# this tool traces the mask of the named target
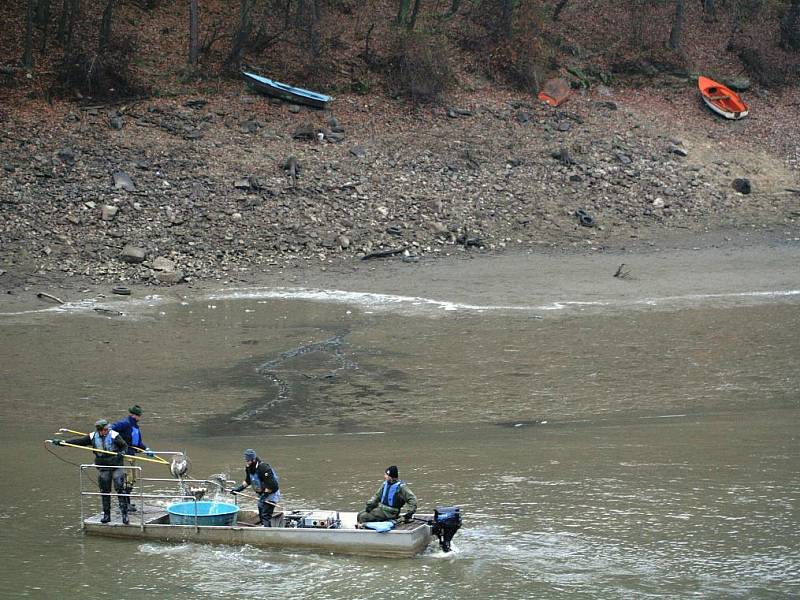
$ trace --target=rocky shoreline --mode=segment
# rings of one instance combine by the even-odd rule
[[[248,281],[258,274],[296,267],[322,268],[352,260],[388,259],[412,262],[441,256],[568,249],[597,250],[710,231],[769,229],[797,232],[800,198],[795,157],[777,155],[752,144],[730,148],[731,127],[701,112],[700,123],[660,122],[615,98],[610,90],[576,96],[560,109],[500,96],[464,96],[452,108],[410,110],[387,100],[366,103],[362,97],[339,98],[333,111],[315,111],[232,90],[209,98],[153,99],[120,106],[82,107],[56,105],[34,115],[16,115],[0,135],[3,160],[0,187],[0,288],[9,291],[38,282],[82,281],[88,284],[163,286],[206,281]]]

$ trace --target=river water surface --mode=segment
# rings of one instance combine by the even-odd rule
[[[0,315],[0,413],[3,567],[0,571],[0,597],[163,598],[619,598],[677,597],[786,598],[800,596],[800,403],[800,297],[795,293],[686,297],[613,304],[461,305],[435,299],[275,289],[210,294],[179,302],[154,297],[106,305],[87,302],[44,311]],[[120,419],[134,401],[144,406],[143,437],[153,449],[187,451],[195,478],[221,472],[240,478],[242,449],[252,446],[280,472],[286,506],[359,510],[379,484],[384,467],[395,463],[419,498],[422,511],[453,503],[462,507],[465,523],[448,556],[433,547],[415,559],[381,559],[189,544],[144,543],[83,536],[79,528],[78,463],[91,461],[89,453],[43,445],[58,427],[86,430],[98,418]],[[146,466],[146,476],[170,477],[164,467]],[[124,313],[116,316],[92,310],[100,305]]]

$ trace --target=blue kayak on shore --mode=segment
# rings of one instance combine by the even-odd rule
[[[321,109],[327,108],[329,103],[334,99],[330,96],[302,88],[296,87],[261,76],[251,72],[243,71],[242,76],[249,85],[258,91],[268,95],[291,103],[302,104]]]

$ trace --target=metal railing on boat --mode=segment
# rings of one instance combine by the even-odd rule
[[[90,496],[127,497],[131,500],[139,501],[139,507],[135,513],[138,517],[138,527],[143,531],[145,527],[145,515],[147,504],[146,500],[185,500],[195,503],[194,526],[199,532],[198,513],[196,505],[201,498],[194,494],[176,493],[145,493],[145,486],[163,483],[168,483],[181,487],[188,484],[209,484],[218,488],[219,492],[225,492],[225,486],[233,481],[214,478],[205,479],[173,478],[146,478],[141,476],[142,466],[132,465],[111,466],[107,467],[93,464],[81,464],[80,469],[79,485],[80,493],[80,510],[81,530],[85,529],[85,523],[84,496]],[[128,494],[119,494],[114,491],[108,493],[87,491],[84,490],[84,478],[83,474],[85,470],[99,468],[120,469],[136,472],[136,479],[139,489],[136,493]],[[238,507],[240,498],[247,498],[253,500],[258,500],[257,496],[244,493],[238,493],[233,496],[232,502]],[[292,508],[294,512],[311,511],[314,509]],[[277,505],[284,511],[289,510],[281,505]],[[151,506],[162,507],[152,502]]]
[[[145,478],[139,476],[142,470],[141,466],[129,465],[112,466],[106,467],[93,464],[81,464],[79,480],[80,498],[80,510],[81,530],[85,529],[84,497],[89,496],[127,497],[131,500],[136,498],[139,502],[138,517],[140,528],[143,532],[145,525],[146,499],[187,500],[191,501],[195,504],[194,517],[194,528],[199,531],[198,514],[196,506],[199,500],[196,495],[179,493],[165,494],[145,493],[144,488],[146,484],[161,483],[165,482],[179,485],[197,483],[203,483],[217,486],[223,492],[225,487],[218,480],[198,479]],[[116,492],[93,492],[84,490],[84,470],[103,468],[129,470],[138,472],[135,480],[139,483],[139,491],[134,494],[120,494]],[[238,505],[238,498],[234,497],[234,503]]]

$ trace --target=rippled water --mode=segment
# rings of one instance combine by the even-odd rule
[[[783,598],[800,595],[800,445],[799,304],[792,294],[657,299],[614,305],[572,305],[550,312],[543,303],[493,308],[434,300],[275,291],[223,295],[179,303],[155,299],[125,306],[122,317],[105,317],[88,306],[0,318],[0,364],[3,503],[0,512],[6,558],[0,580],[0,597],[56,597],[78,593],[83,597],[374,598],[687,597]],[[40,443],[59,427],[84,428],[98,417],[119,418],[134,400],[145,406],[144,437],[155,448],[186,450],[194,477],[223,471],[239,478],[241,449],[252,446],[280,470],[286,505],[356,510],[375,489],[385,466],[397,463],[427,511],[436,505],[459,504],[466,515],[450,556],[433,548],[416,559],[390,560],[187,544],[140,543],[82,536],[78,524],[77,469],[59,460],[88,461],[79,451],[48,449]]]

